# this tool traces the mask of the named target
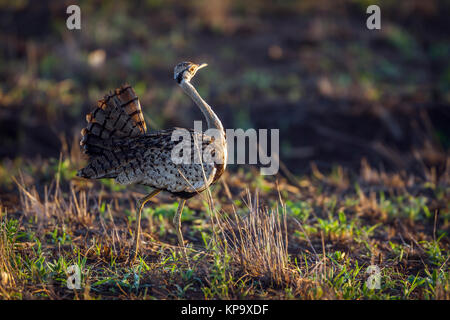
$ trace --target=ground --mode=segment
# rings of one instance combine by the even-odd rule
[[[22,172],[14,182],[19,191],[19,199],[12,195],[3,198],[0,247],[2,274],[1,296],[6,299],[29,298],[74,299],[235,299],[448,299],[450,292],[448,263],[449,255],[449,175],[438,183],[421,181],[414,177],[380,172],[364,164],[360,176],[352,177],[338,166],[329,176],[314,169],[312,175],[299,178],[296,187],[283,179],[265,179],[254,172],[239,171],[234,175],[226,174],[211,191],[212,202],[208,193],[190,200],[183,214],[183,232],[188,248],[188,261],[184,260],[177,246],[176,233],[171,221],[177,207],[176,201],[163,194],[146,206],[143,217],[143,244],[139,260],[133,261],[132,238],[135,222],[135,201],[146,189],[126,188],[108,180],[91,182],[73,177],[77,166],[68,158],[62,157],[59,163],[41,163],[42,171],[32,171],[35,166],[19,166]],[[81,290],[67,289],[67,267],[76,264],[82,269]],[[379,267],[380,289],[368,289],[369,266]],[[27,183],[31,179],[39,179],[46,188],[41,193]]]

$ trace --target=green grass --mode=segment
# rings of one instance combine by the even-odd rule
[[[319,172],[299,180],[300,189],[278,180],[279,192],[273,188],[271,179],[263,178],[253,179],[252,173],[239,171],[231,181],[226,174],[224,180],[234,191],[233,181],[254,180],[259,188],[259,206],[252,209],[254,199],[248,195],[228,200],[220,183],[212,189],[216,207],[212,212],[208,201],[200,197],[191,200],[183,215],[183,231],[188,247],[189,265],[183,258],[177,247],[176,233],[171,222],[178,204],[163,194],[157,202],[146,205],[143,216],[143,250],[137,262],[131,260],[135,216],[133,188],[110,188],[112,182],[101,181],[90,183],[74,178],[71,173],[76,161],[65,158],[58,162],[50,161],[45,173],[39,173],[26,166],[13,192],[19,195],[20,202],[1,209],[0,240],[0,297],[7,299],[240,299],[448,299],[450,291],[448,263],[449,255],[448,229],[449,225],[448,199],[450,190],[444,183],[432,184],[417,183],[412,193],[406,189],[389,188],[381,192],[369,191],[377,186],[373,181],[369,184],[359,177],[349,177],[335,169],[327,175]],[[67,289],[68,268],[75,264],[82,270],[80,291]],[[371,264],[380,267],[380,289],[367,288],[367,269]],[[34,179],[47,185],[42,193],[23,183]]]

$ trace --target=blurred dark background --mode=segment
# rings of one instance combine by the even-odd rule
[[[0,1],[0,160],[23,158],[27,159],[59,157],[62,139],[74,144],[85,121],[85,115],[104,94],[125,82],[132,84],[141,100],[148,126],[153,129],[175,126],[192,127],[194,120],[201,119],[201,113],[175,84],[172,72],[174,65],[181,61],[207,62],[210,66],[198,73],[194,82],[200,93],[214,108],[227,128],[280,128],[281,161],[292,173],[299,174],[307,172],[312,161],[325,170],[339,164],[357,172],[364,157],[371,165],[391,171],[405,170],[421,175],[424,167],[444,171],[449,158],[450,138],[450,1],[340,1],[332,0],[259,2],[255,0],[241,1],[224,0],[186,1],[149,0],[145,1]],[[66,7],[77,3],[81,8],[81,30],[67,30]],[[371,3],[381,6],[381,30],[368,30],[366,9]]]

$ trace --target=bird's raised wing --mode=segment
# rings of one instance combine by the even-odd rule
[[[114,138],[130,138],[146,134],[147,129],[141,107],[137,96],[130,85],[125,85],[115,90],[97,102],[97,107],[90,113],[86,117],[88,124],[82,131],[82,136],[80,144],[83,148],[84,153],[91,155],[95,155],[104,144],[104,140],[108,140]]]
[[[99,100],[95,109],[85,117],[88,123],[81,133],[82,137],[80,142],[83,152],[89,156],[89,165],[78,172],[79,176],[90,178],[115,177],[117,168],[127,159],[127,155],[114,149],[114,140],[129,140],[146,134],[147,129],[138,97],[130,85],[126,84],[106,95],[103,99]]]

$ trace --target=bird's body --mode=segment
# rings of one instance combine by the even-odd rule
[[[94,179],[107,178],[114,178],[119,184],[142,184],[150,187],[154,190],[150,195],[139,201],[139,207],[138,225],[136,235],[138,241],[139,233],[140,213],[145,202],[161,191],[167,191],[181,199],[178,213],[175,218],[178,229],[178,240],[184,242],[180,231],[181,213],[185,200],[203,191],[220,178],[226,167],[226,143],[224,130],[218,118],[190,83],[190,79],[201,66],[191,63],[180,63],[175,69],[175,77],[178,83],[200,108],[206,117],[209,129],[217,129],[219,134],[212,136],[186,129],[177,128],[148,132],[138,98],[131,86],[125,85],[99,100],[96,108],[86,116],[88,124],[82,131],[82,138],[80,144],[85,152],[89,157],[89,164],[78,172],[78,176]],[[190,154],[180,162],[174,160],[173,148],[179,148],[185,146]],[[204,157],[205,151],[213,150],[213,157]],[[173,133],[185,133],[184,139]]]
[[[121,147],[133,158],[125,168],[116,176],[116,181],[122,184],[138,183],[158,189],[166,191],[184,198],[189,198],[204,190],[212,183],[218,179],[223,171],[223,165],[212,163],[195,164],[192,158],[191,163],[183,163],[177,164],[173,162],[171,158],[173,149],[178,142],[171,140],[172,134],[176,128],[157,132],[126,141],[123,145],[118,144],[119,149]],[[189,131],[191,138],[191,144],[201,145],[203,150],[212,143],[211,137],[205,135],[194,131]]]
[[[213,137],[191,130],[177,128],[148,132],[138,98],[130,85],[124,85],[98,102],[98,107],[86,116],[88,126],[82,130],[81,144],[84,152],[91,157],[88,166],[80,170],[78,175],[85,178],[97,179],[104,178],[114,178],[119,184],[141,184],[188,198],[204,190],[219,178],[226,166],[226,145],[215,147],[222,159],[218,163],[204,159],[200,163],[196,163],[194,157],[200,151],[202,155],[204,150],[216,141]],[[188,130],[191,140],[181,142],[190,144],[192,149],[190,162],[177,164],[172,161],[172,150],[181,141],[172,139],[175,130]]]

